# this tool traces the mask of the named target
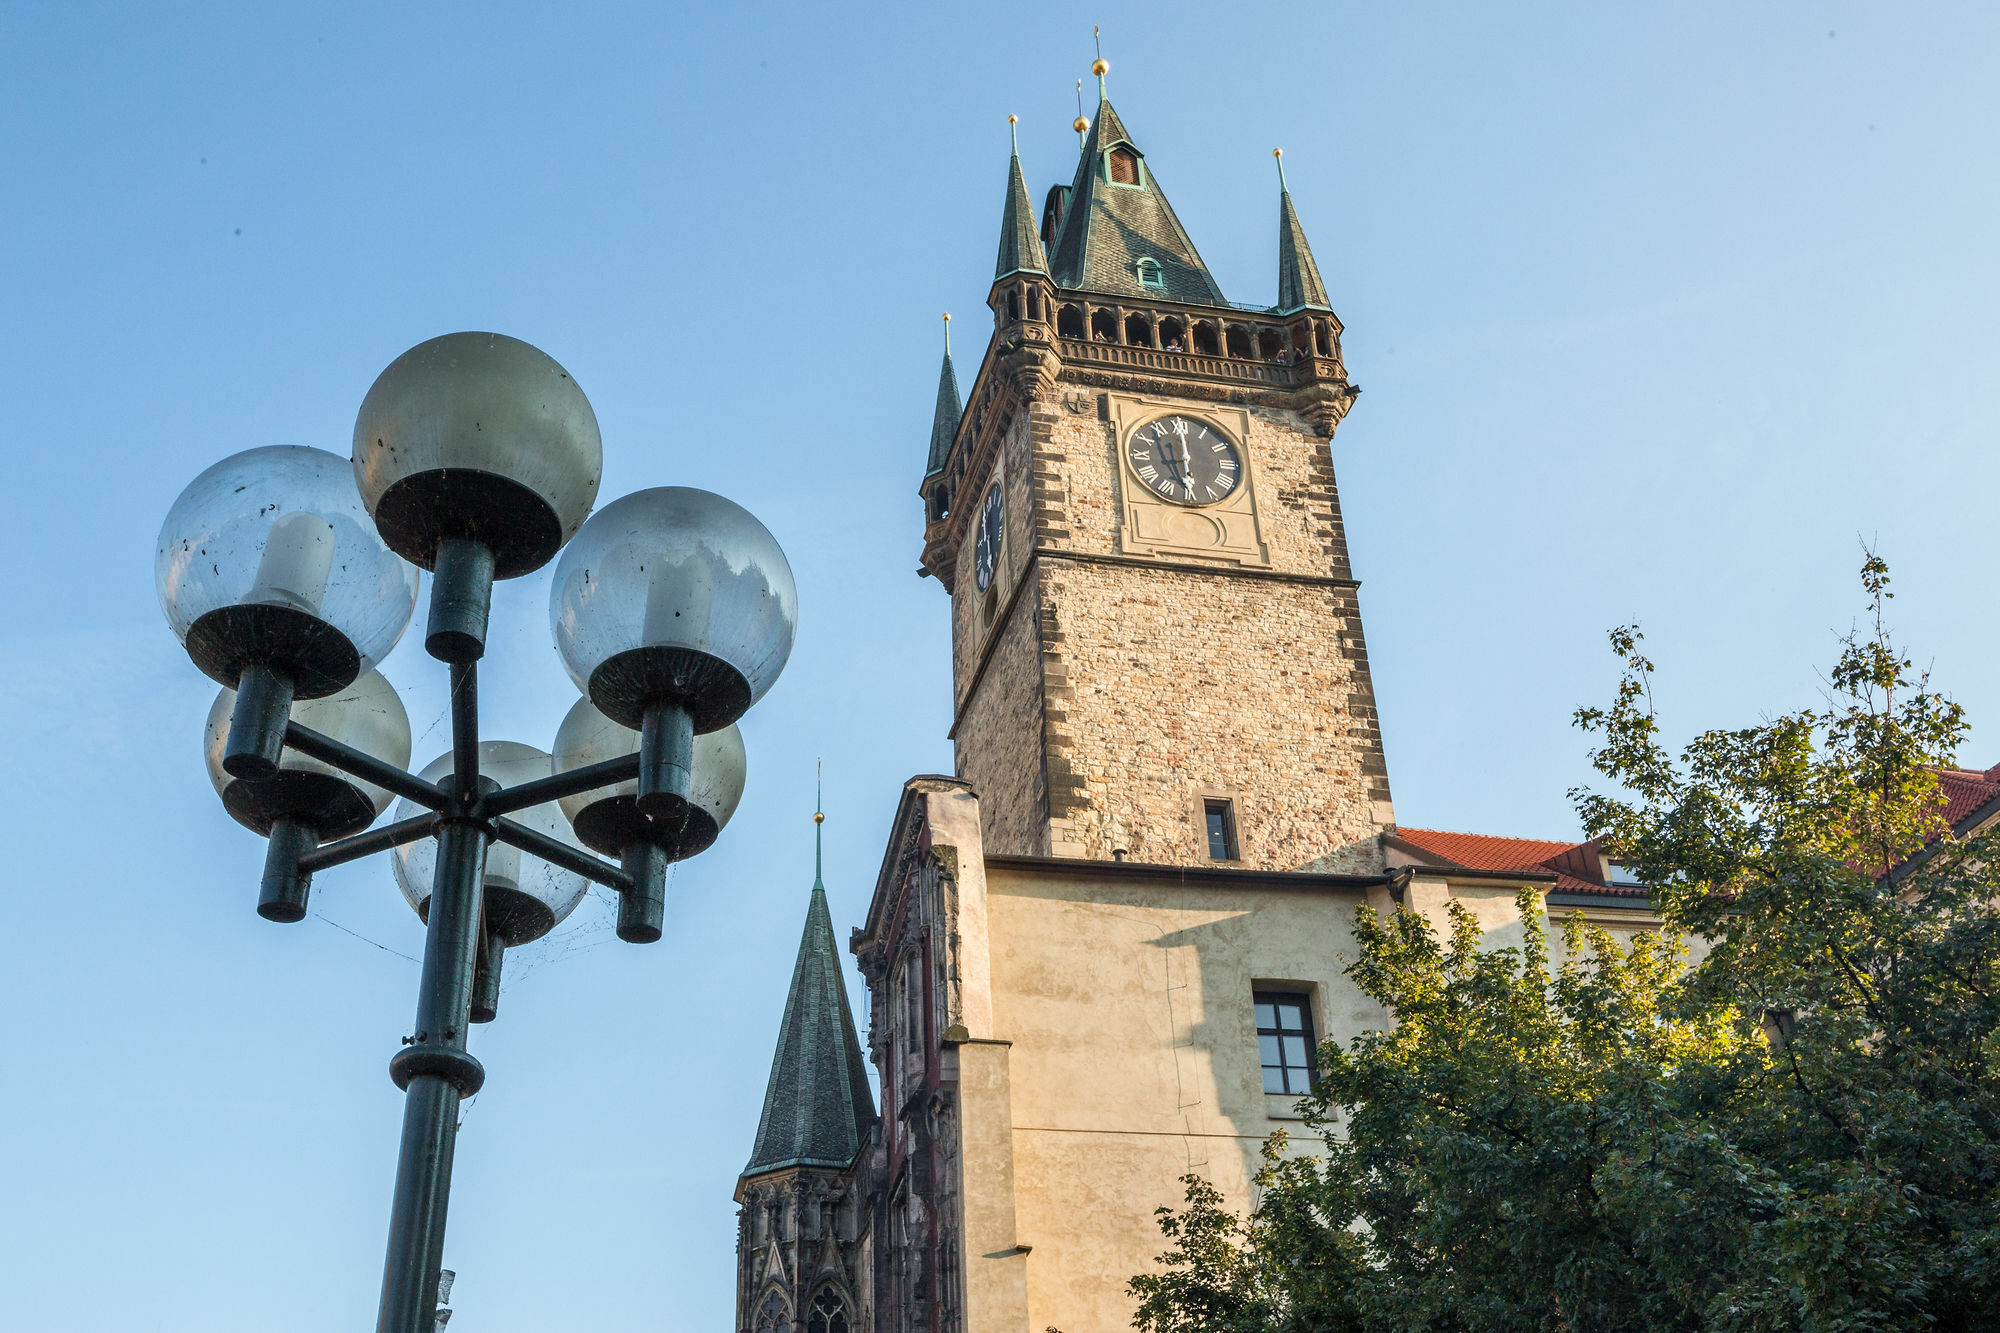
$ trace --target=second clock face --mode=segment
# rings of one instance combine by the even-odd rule
[[[978,590],[984,591],[991,583],[995,570],[1002,536],[1003,506],[1001,487],[996,481],[988,492],[978,522],[975,551],[975,573]]]
[[[1160,497],[1178,504],[1197,506],[1215,503],[1232,494],[1241,483],[1242,461],[1235,446],[1214,428],[1193,418],[1175,414],[1148,423],[1135,430],[1126,445],[1129,463],[1142,483]]]

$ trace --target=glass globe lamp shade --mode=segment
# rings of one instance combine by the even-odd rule
[[[223,685],[235,687],[245,666],[267,664],[290,677],[295,698],[316,698],[339,692],[388,654],[409,622],[417,593],[417,572],[384,544],[363,504],[348,463],[330,452],[297,445],[255,448],[221,460],[197,476],[174,502],[161,529],[156,550],[156,586],[167,620],[199,669]]]
[[[381,534],[392,548],[424,568],[434,568],[441,541],[473,541],[493,552],[495,578],[516,577],[540,567],[580,528],[595,502],[603,462],[600,431],[588,399],[562,366],[528,343],[495,333],[467,332],[436,337],[405,352],[383,370],[365,396],[354,428],[352,474]]]
[[[364,831],[390,804],[393,794],[288,748],[282,753],[275,776],[251,782],[226,773],[223,756],[237,693],[225,687],[212,706],[206,722],[205,749],[208,773],[228,813],[243,825],[266,837],[279,819],[291,819],[312,828],[322,842]],[[292,703],[290,718],[397,768],[409,764],[411,732],[404,704],[392,686],[380,673],[370,669],[338,693]]]
[[[739,729],[734,724],[694,738],[692,756],[690,793],[686,807],[677,818],[648,816],[637,808],[638,782],[634,781],[563,798],[559,803],[580,842],[601,854],[618,857],[634,842],[661,847],[669,862],[687,859],[711,847],[739,804],[746,777],[746,753]],[[559,774],[639,752],[640,734],[608,717],[587,699],[580,699],[564,719],[555,740],[554,769]]]
[[[640,727],[648,704],[670,701],[688,711],[696,734],[716,731],[737,719],[775,684],[792,648],[797,622],[796,585],[786,556],[768,531],[750,512],[720,496],[694,488],[666,487],[634,492],[605,507],[587,521],[558,561],[551,593],[551,627],[560,653],[577,686],[608,716],[628,727]]]
[[[508,948],[546,936],[580,904],[588,888],[585,878],[497,840],[488,849],[485,866],[484,912],[486,929],[497,933]],[[480,773],[505,788],[552,774],[551,756],[535,747],[507,741],[484,741],[479,746]],[[436,841],[427,837],[395,849],[393,866],[397,884],[420,918],[427,919],[437,860]],[[575,847],[579,845],[555,801],[518,810],[509,817],[545,835]],[[443,786],[454,772],[453,755],[447,752],[422,770],[420,777]],[[422,809],[406,799],[399,801],[393,817],[398,820],[419,815]]]

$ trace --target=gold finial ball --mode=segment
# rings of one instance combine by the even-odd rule
[[[1073,122],[1073,129],[1080,134],[1087,131],[1090,123],[1088,119],[1080,116]]]
[[[1008,117],[1008,121],[1010,124],[1014,124],[1018,122],[1018,116],[1014,114],[1010,114]]]
[[[948,312],[942,313],[942,320],[947,323],[951,320],[951,316]]]
[[[1107,73],[1110,67],[1108,61],[1098,57],[1094,62],[1091,68],[1092,74],[1101,77]]]
[[[1282,148],[1275,148],[1272,150],[1274,158],[1281,158],[1283,152]]]
[[[815,824],[822,824],[824,820],[824,813],[816,811],[814,817]]]

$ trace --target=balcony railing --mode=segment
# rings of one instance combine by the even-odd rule
[[[1191,373],[1219,379],[1288,386],[1295,381],[1302,366],[1275,361],[1261,361],[1198,353],[1178,352],[1133,345],[1059,338],[1056,343],[1064,360],[1088,362],[1135,368],[1165,370],[1183,374]],[[1335,363],[1329,358],[1318,358],[1330,372]]]

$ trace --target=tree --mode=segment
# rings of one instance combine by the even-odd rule
[[[1248,1330],[1972,1329],[2000,1324],[2000,1119],[2000,847],[1991,835],[1959,839],[1945,823],[1939,776],[1965,733],[1964,715],[1897,651],[1884,625],[1888,570],[1871,554],[1862,570],[1872,623],[1844,641],[1821,708],[1786,714],[1756,727],[1703,732],[1674,755],[1663,746],[1638,632],[1613,631],[1625,671],[1610,707],[1579,711],[1596,767],[1619,791],[1573,793],[1588,830],[1649,885],[1669,930],[1623,947],[1572,917],[1556,953],[1532,892],[1520,901],[1526,939],[1519,948],[1487,949],[1472,918],[1454,909],[1442,935],[1416,914],[1358,912],[1354,981],[1395,1015],[1395,1027],[1321,1052],[1324,1075],[1306,1109],[1317,1152],[1293,1155],[1281,1135],[1266,1147],[1258,1208],[1239,1220],[1207,1183],[1189,1176],[1185,1207],[1161,1212],[1169,1248],[1157,1272],[1133,1279],[1137,1327],[1152,1333],[1243,1333]],[[1711,946],[1697,966],[1685,965],[1684,936]]]

